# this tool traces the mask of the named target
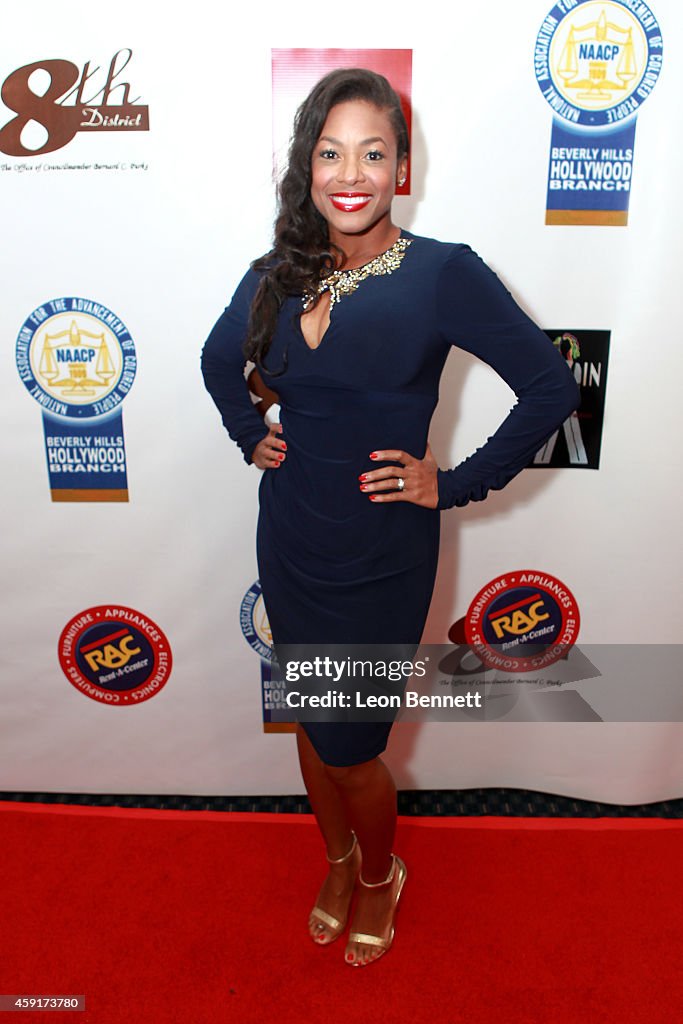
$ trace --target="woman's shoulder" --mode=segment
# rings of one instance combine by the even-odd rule
[[[462,242],[448,242],[404,232],[411,241],[411,248],[415,253],[414,265],[422,277],[435,282],[438,299],[452,304],[456,295],[468,308],[473,302],[481,300],[484,305],[497,295],[511,297],[508,291],[495,272],[469,244]]]
[[[472,248],[465,242],[454,242],[439,240],[431,237],[418,235],[403,229],[401,235],[410,240],[415,255],[435,265],[440,265],[469,253],[473,253]]]

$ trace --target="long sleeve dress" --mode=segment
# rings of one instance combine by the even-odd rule
[[[316,349],[308,347],[299,325],[303,299],[294,295],[282,304],[272,345],[264,362],[263,379],[279,396],[286,458],[277,469],[264,471],[260,482],[257,553],[260,581],[275,648],[293,645],[377,645],[414,652],[419,644],[431,599],[438,560],[440,510],[484,499],[490,490],[499,490],[527,465],[544,442],[579,404],[578,386],[557,348],[520,308],[492,270],[467,245],[446,243],[404,232],[387,254],[367,264],[356,287],[334,302],[327,331]],[[428,509],[407,501],[374,503],[359,488],[358,475],[388,463],[369,459],[374,450],[399,449],[423,459],[442,370],[452,344],[472,353],[493,367],[517,395],[517,403],[493,435],[476,452],[453,469],[438,471],[438,509]],[[231,438],[239,445],[247,462],[268,428],[254,407],[243,374],[245,362],[241,349],[259,274],[248,270],[202,350],[203,377]],[[391,722],[303,722],[323,762],[344,765],[367,761],[385,749]]]

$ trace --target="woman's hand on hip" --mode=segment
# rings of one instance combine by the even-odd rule
[[[286,444],[278,435],[282,433],[283,428],[281,423],[275,423],[270,425],[269,433],[257,444],[252,453],[251,460],[258,468],[264,470],[278,467],[285,458]]]
[[[401,450],[380,450],[370,453],[372,460],[390,460],[401,463],[401,466],[392,465],[368,471],[359,477],[360,490],[374,503],[400,501],[407,501],[435,510],[438,506],[437,464],[428,443],[424,458],[420,460]]]

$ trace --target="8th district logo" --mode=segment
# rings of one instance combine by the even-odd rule
[[[169,679],[172,666],[171,648],[163,631],[150,618],[131,608],[104,605],[84,610],[74,617],[63,629],[59,642],[59,660],[66,677],[79,691],[97,702],[118,706],[131,706],[147,700],[158,693]]]

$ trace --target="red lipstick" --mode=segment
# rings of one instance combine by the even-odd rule
[[[373,197],[367,193],[353,192],[337,192],[329,196],[332,205],[337,209],[343,212],[355,212],[365,207]]]

